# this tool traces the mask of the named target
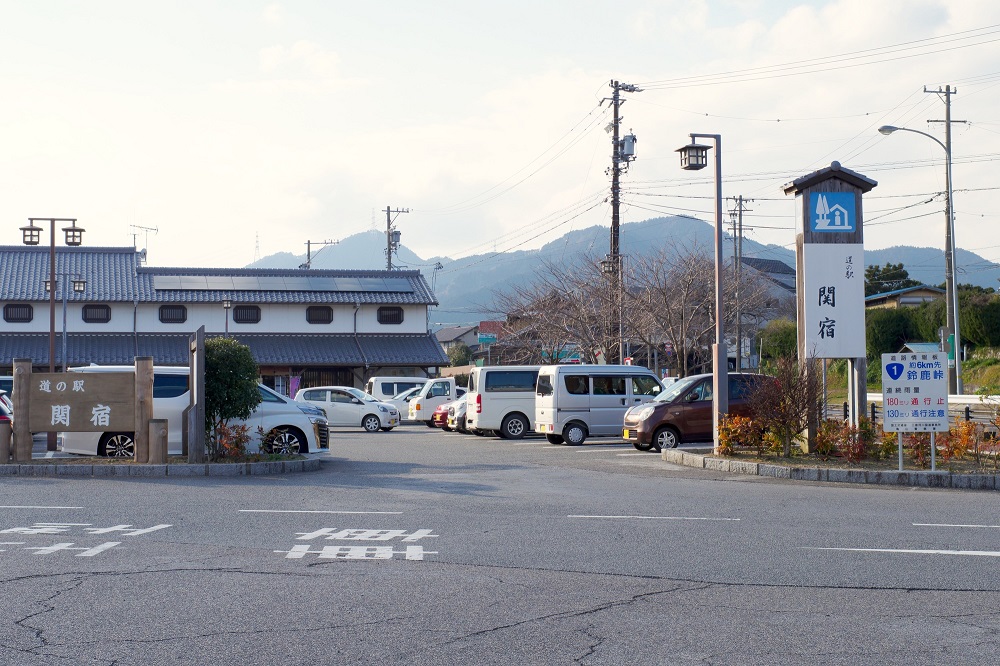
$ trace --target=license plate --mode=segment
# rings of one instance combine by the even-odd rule
[[[630,434],[631,431],[628,429],[624,429],[623,432],[623,438],[626,439],[630,439],[633,437]]]

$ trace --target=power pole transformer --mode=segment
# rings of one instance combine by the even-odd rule
[[[632,132],[620,139],[620,126],[623,118],[619,115],[620,106],[625,102],[621,97],[621,92],[636,93],[642,91],[637,86],[613,80],[609,83],[613,90],[611,100],[613,113],[609,129],[612,134],[611,194],[612,214],[610,245],[610,252],[602,263],[602,271],[609,276],[611,312],[609,319],[609,339],[614,341],[613,348],[606,353],[605,358],[617,358],[619,363],[624,363],[623,326],[624,294],[622,256],[620,250],[620,176],[627,171],[629,163],[635,159],[635,146],[637,139]],[[601,103],[609,100],[605,98]]]
[[[387,247],[386,251],[387,261],[387,271],[393,270],[392,261],[393,253],[397,251],[399,246],[401,233],[393,227],[394,220],[393,213],[397,216],[401,213],[410,213],[409,209],[392,209],[388,205],[385,210],[386,216],[386,233]]]

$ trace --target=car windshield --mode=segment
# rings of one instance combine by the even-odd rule
[[[357,398],[363,401],[368,402],[378,402],[378,400],[373,396],[359,389],[355,388],[348,388],[347,391]]]
[[[401,400],[419,391],[421,387],[415,387],[402,392],[394,396],[391,400]]]
[[[671,402],[684,393],[698,380],[696,377],[689,377],[676,381],[652,400],[655,402]]]

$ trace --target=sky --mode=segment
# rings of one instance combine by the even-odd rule
[[[794,204],[780,186],[836,160],[880,183],[864,198],[866,247],[910,245],[944,248],[945,150],[929,138],[910,133],[877,134],[880,124],[900,125],[944,138],[943,96],[923,92],[952,85],[953,167],[957,246],[1000,262],[1000,232],[994,201],[1000,193],[1000,3],[986,0],[635,0],[625,3],[572,0],[485,2],[470,0],[351,2],[336,0],[271,2],[198,0],[176,2],[0,0],[0,221],[0,243],[17,245],[28,217],[75,217],[88,246],[146,246],[151,266],[238,267],[279,251],[305,255],[305,243],[340,239],[370,229],[385,230],[387,208],[409,210],[393,216],[403,244],[424,258],[535,248],[574,229],[610,224],[610,80],[636,84],[642,91],[624,94],[622,130],[636,135],[636,158],[622,178],[622,223],[676,214],[714,220],[714,173],[681,171],[676,151],[694,133],[721,134],[723,196],[749,198],[743,233],[755,241],[794,248]]]

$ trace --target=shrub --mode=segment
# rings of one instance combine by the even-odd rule
[[[215,428],[214,435],[210,440],[213,449],[212,454],[213,459],[242,457],[245,453],[246,447],[250,440],[249,427],[243,424],[230,425],[226,423],[218,423]]]
[[[719,454],[726,456],[736,455],[737,448],[756,448],[760,453],[763,434],[760,427],[749,417],[734,415],[724,415],[719,421]]]
[[[218,438],[219,426],[225,425],[231,419],[247,420],[261,399],[257,384],[259,373],[258,367],[248,347],[230,338],[211,338],[205,342],[205,396],[206,428],[209,452],[214,461],[224,454],[224,448]]]

